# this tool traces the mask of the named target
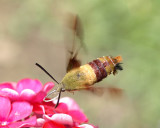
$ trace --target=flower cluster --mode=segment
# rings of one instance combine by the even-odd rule
[[[61,98],[58,106],[56,109],[54,108],[55,104],[54,102],[43,102],[43,99],[54,85],[52,82],[48,82],[43,87],[39,80],[26,79],[22,79],[17,83],[11,82],[1,83],[0,86],[0,104],[1,102],[0,109],[0,127],[7,128],[35,127],[52,128],[95,128],[95,126],[87,124],[88,120],[84,113],[81,111],[79,107],[74,100],[68,97]]]

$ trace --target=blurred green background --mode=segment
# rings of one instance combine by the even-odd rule
[[[111,85],[124,89],[124,96],[117,98],[113,98],[107,94],[101,97],[98,97],[91,94],[80,92],[75,92],[75,94],[65,93],[66,96],[73,97],[87,115],[91,124],[97,125],[101,128],[160,128],[160,72],[160,61],[159,57],[160,51],[160,17],[159,0],[111,0],[80,0],[60,0],[44,0],[0,0],[0,81],[16,81],[27,77],[40,79],[44,83],[52,80],[33,64],[37,62],[44,66],[59,82],[62,79],[65,73],[66,62],[65,49],[62,26],[63,18],[69,11],[79,15],[83,24],[85,37],[84,41],[88,50],[87,54],[81,53],[81,58],[84,64],[98,57],[110,55],[114,56],[121,55],[123,58],[123,64],[124,70],[120,72],[115,76],[111,76],[96,85],[103,86]]]

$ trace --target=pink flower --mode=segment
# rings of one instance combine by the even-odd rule
[[[63,97],[65,98],[61,98],[59,106],[57,107],[57,111],[65,113],[69,115],[73,118],[73,121],[79,123],[83,123],[88,122],[88,119],[87,118],[81,110],[76,102],[72,99],[68,97]]]
[[[50,117],[46,115],[44,115],[45,124],[44,122],[43,127],[44,128],[48,128],[49,126],[53,128],[55,127],[56,128],[62,128],[60,127],[64,128],[62,127],[67,128],[65,127],[70,128],[96,128],[95,126],[88,124],[84,124],[80,125],[79,123],[73,121],[73,119],[70,115],[64,114],[55,114]]]
[[[68,97],[67,97],[59,99],[61,100],[57,108],[55,110],[54,108],[55,104],[51,102],[50,104],[46,103],[45,105],[45,103],[37,105],[34,111],[39,113],[40,114],[44,113],[43,117],[38,119],[37,124],[38,126],[42,126],[43,123],[43,128],[53,127],[58,128],[64,127],[64,128],[68,127],[67,128],[85,128],[86,125],[88,128],[96,128],[93,126],[88,124],[82,125],[80,124],[85,123],[89,122],[88,121],[87,117],[85,115],[81,110],[77,104],[74,100]],[[34,106],[35,108],[35,105]],[[88,127],[89,126],[91,127]]]
[[[5,128],[10,127],[14,128],[27,127],[33,127],[54,128],[95,128],[93,125],[87,124],[88,120],[86,116],[79,107],[77,103],[72,99],[68,97],[62,98],[61,98],[58,106],[55,110],[55,105],[57,101],[49,102],[44,102],[43,99],[46,96],[50,89],[54,87],[54,84],[51,82],[49,82],[43,86],[42,85],[39,80],[26,79],[22,79],[17,83],[11,82],[1,83],[0,86],[0,128],[2,127]]]
[[[0,95],[0,103],[1,101],[0,110],[0,127],[10,127],[14,128],[27,127],[34,126],[36,123],[36,117],[34,116],[30,118],[26,119],[32,112],[32,107],[33,109],[32,105],[31,105],[27,102],[23,101],[19,102],[21,101],[16,101],[12,103],[11,102],[8,98],[2,97]],[[25,119],[27,120],[24,120]]]
[[[28,101],[33,103],[35,102],[39,102],[43,101],[43,99],[46,95],[49,90],[54,87],[54,84],[52,82],[46,83],[43,87],[40,81],[38,80],[27,79],[23,79],[21,80],[17,83],[18,84],[11,82],[1,83],[0,86],[0,96],[4,96],[9,98],[10,100],[15,101]]]

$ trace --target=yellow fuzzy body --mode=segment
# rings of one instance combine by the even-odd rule
[[[94,69],[88,64],[84,64],[86,65],[83,65],[78,68],[72,70],[67,73],[64,77],[62,81],[63,82],[61,82],[64,87],[66,91],[70,91],[75,90],[87,88],[88,86],[93,85],[96,81],[97,80],[96,75],[94,72]]]
[[[121,62],[122,59],[121,56],[118,56],[114,58],[109,56],[106,56],[98,58],[97,59],[90,62],[89,63],[76,68],[74,68],[67,73],[62,80],[60,84],[61,84],[66,91],[71,91],[76,90],[85,89],[97,82],[101,81],[102,79],[106,77],[112,73],[115,74],[117,69],[115,68],[117,64]],[[120,69],[122,70],[121,66]]]

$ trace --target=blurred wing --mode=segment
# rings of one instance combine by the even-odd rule
[[[69,51],[67,51],[69,55],[68,54],[69,59],[68,57],[67,68],[67,72],[71,70],[80,66],[81,64],[80,60],[77,59],[77,57],[78,53],[82,46],[83,47],[84,47],[83,38],[83,31],[80,20],[78,16],[73,14],[72,14],[68,15],[68,16],[66,20],[66,26],[69,30],[69,33],[67,31],[66,35],[65,33],[66,37],[65,41],[67,45],[67,50]],[[68,34],[71,34],[70,37]]]
[[[89,87],[91,88],[87,88],[86,91],[88,91],[99,96],[101,96],[105,93],[106,93],[114,97],[121,97],[123,95],[124,91],[122,89],[113,87]]]
[[[76,59],[76,56],[74,56],[74,57],[69,59],[69,61],[67,65],[67,70],[66,68],[67,72],[68,72],[73,69],[76,68],[80,67],[81,65],[81,64],[80,60]]]

